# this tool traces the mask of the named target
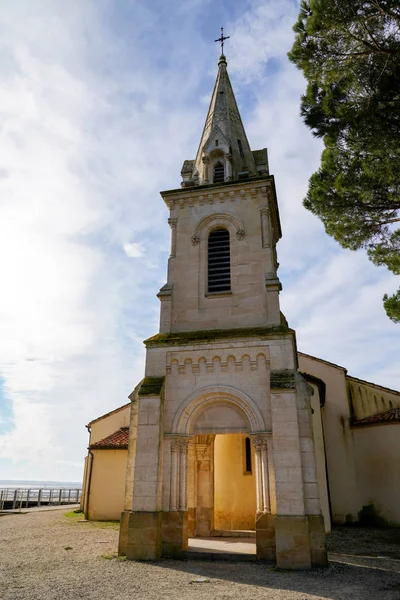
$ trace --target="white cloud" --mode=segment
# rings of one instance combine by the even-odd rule
[[[138,258],[143,256],[144,254],[144,248],[142,244],[133,242],[132,243],[128,243],[123,246],[125,252],[128,257],[133,258]]]
[[[36,478],[79,479],[88,436],[83,424],[122,403],[143,374],[143,338],[158,330],[158,301],[154,296],[165,280],[165,260],[168,244],[167,210],[157,192],[169,182],[178,182],[183,150],[193,130],[190,110],[181,109],[173,93],[175,85],[167,71],[148,70],[148,60],[143,56],[133,71],[104,70],[104,45],[117,66],[122,43],[99,19],[98,3],[60,5],[49,0],[37,3],[17,2],[0,9],[3,37],[0,101],[4,121],[0,158],[1,169],[0,268],[2,275],[2,295],[0,305],[0,374],[5,394],[11,405],[11,414],[3,423],[9,427],[0,437],[1,476],[27,478],[34,470]],[[126,255],[140,257],[146,244],[125,242],[140,233],[157,239],[146,261],[128,261]]]
[[[230,70],[245,82],[249,83],[260,77],[264,78],[264,66],[273,59],[285,57],[293,43],[293,37],[292,26],[297,19],[298,7],[297,3],[292,0],[282,0],[278,2],[259,0],[251,0],[249,10],[244,13],[241,18],[230,25],[231,37],[229,44]]]
[[[214,32],[214,4],[194,2],[169,6],[157,1],[157,10],[135,1],[119,6],[112,1],[59,3],[54,0],[19,0],[1,5],[2,47],[0,69],[0,108],[4,119],[0,149],[0,269],[2,280],[0,307],[0,375],[11,412],[4,410],[0,448],[2,478],[79,479],[87,441],[84,423],[122,404],[143,374],[144,358],[142,339],[157,331],[159,304],[155,294],[165,282],[170,233],[166,222],[168,214],[158,190],[178,187],[182,161],[194,157],[207,110],[202,99],[209,97],[213,82],[207,78],[211,63],[215,75],[218,54],[210,42],[215,34],[200,36],[199,18],[207,14]],[[318,165],[320,147],[299,119],[299,97],[305,86],[300,74],[283,59],[292,41],[291,25],[296,19],[297,4],[251,1],[247,13],[239,13],[230,31],[229,67],[252,147],[269,147],[271,172],[275,173],[284,235],[278,249],[283,283],[282,304],[290,323],[297,327],[300,348],[351,368],[354,375],[364,377],[370,372],[378,383],[396,386],[394,325],[383,314],[379,297],[393,284],[389,274],[370,265],[364,255],[342,251],[324,233],[320,222],[301,207],[309,176]],[[155,47],[152,35],[162,30]]]

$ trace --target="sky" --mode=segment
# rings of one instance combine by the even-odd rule
[[[399,281],[384,268],[373,267],[363,252],[344,250],[325,233],[320,221],[302,207],[309,177],[318,167],[322,142],[313,138],[299,116],[299,105],[306,81],[285,56],[291,47],[298,8],[296,0],[168,0],[68,0],[16,0],[0,3],[0,133],[0,479],[80,481],[88,442],[87,422],[127,402],[127,397],[144,375],[144,339],[158,332],[159,304],[156,294],[165,281],[170,231],[167,223],[168,213],[158,191],[179,187],[182,161],[195,157],[217,71],[219,26],[225,27],[228,70],[252,149],[268,147],[271,173],[275,175],[283,234],[278,246],[279,275],[282,282],[281,307],[291,326],[296,329],[299,350],[345,366],[351,375],[400,390],[400,329],[385,316],[381,298],[396,291]]]

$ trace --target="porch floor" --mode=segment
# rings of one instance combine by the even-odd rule
[[[256,556],[256,548],[255,539],[250,537],[226,537],[222,538],[210,537],[197,537],[188,539],[188,549],[185,554],[187,558],[217,559],[234,560],[255,560]]]

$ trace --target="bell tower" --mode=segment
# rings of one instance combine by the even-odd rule
[[[160,333],[194,330],[254,327],[281,324],[278,295],[281,286],[277,274],[276,245],[281,235],[280,223],[273,176],[269,174],[267,148],[251,152],[228,75],[226,57],[221,55],[218,64],[218,73],[196,158],[183,162],[181,190],[160,192],[170,212],[171,250],[168,268],[168,283],[160,290],[161,310]],[[228,240],[222,242],[224,230]],[[227,262],[224,267],[223,256]]]
[[[269,173],[267,149],[251,151],[228,76],[226,59],[223,53],[218,60],[218,73],[196,158],[183,163],[181,188],[160,192],[169,212],[168,222],[171,228],[171,246],[166,283],[158,293],[161,305],[160,332],[146,341],[146,375],[130,396],[132,402],[125,503],[120,532],[120,553],[132,559],[154,559],[162,555],[182,556],[188,545],[188,537],[213,534],[213,445],[216,434],[247,433],[254,445],[257,509],[254,518],[258,558],[274,560],[281,568],[304,568],[326,563],[324,524],[319,502],[311,419],[310,388],[297,371],[297,354],[294,331],[289,328],[279,308],[279,282],[276,245],[282,235],[273,175]]]

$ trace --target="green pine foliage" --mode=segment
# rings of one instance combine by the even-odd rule
[[[294,27],[296,38],[289,57],[303,72],[308,82],[307,89],[301,103],[301,115],[315,136],[323,138],[325,146],[321,159],[320,169],[312,175],[304,205],[321,219],[328,234],[334,237],[343,247],[355,250],[363,247],[374,264],[384,265],[395,274],[400,274],[400,165],[400,7],[399,0],[302,0],[298,21]],[[384,306],[389,317],[395,322],[399,322],[400,290],[389,298],[385,295]]]

